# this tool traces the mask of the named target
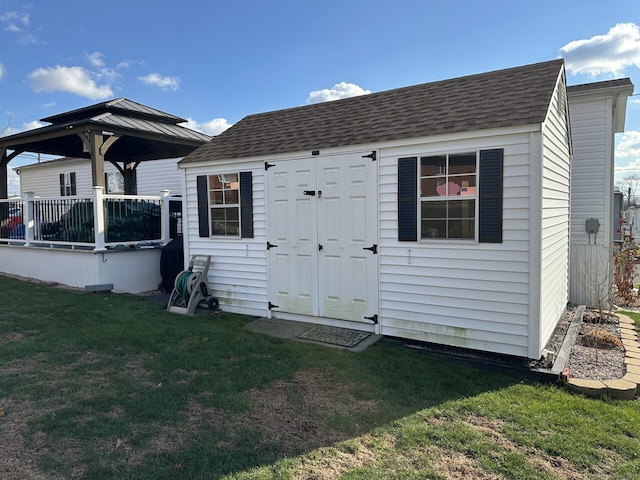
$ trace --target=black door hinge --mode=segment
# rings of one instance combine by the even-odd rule
[[[272,244],[269,242],[267,242],[267,250],[271,250],[269,249],[274,248],[278,247],[278,245]]]
[[[367,250],[372,251],[373,254],[377,254],[377,244],[374,244],[370,247],[364,247],[363,250]]]
[[[275,164],[271,164],[267,162],[265,162],[265,170],[269,170],[268,169],[275,166]]]
[[[275,308],[279,308],[279,306],[274,304],[273,303],[269,301],[268,304],[268,309],[271,310]]]
[[[372,151],[371,153],[367,155],[363,155],[362,158],[369,158],[373,161],[376,161],[377,159],[377,155],[376,151]]]
[[[363,317],[364,319],[369,320],[374,324],[378,324],[378,316],[379,315],[375,314],[369,317]]]

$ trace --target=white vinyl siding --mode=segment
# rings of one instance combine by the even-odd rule
[[[531,331],[531,354],[537,356],[544,347],[565,310],[568,298],[569,253],[570,176],[570,141],[567,129],[568,113],[563,110],[566,104],[564,84],[560,83],[554,94],[543,129],[542,139],[541,200],[541,245],[540,268],[539,331]]]
[[[570,98],[570,116],[573,145],[573,157],[571,175],[571,248],[570,294],[569,298],[572,303],[596,307],[598,302],[608,299],[608,290],[600,286],[606,282],[612,262],[613,214],[612,198],[613,194],[613,124],[612,113],[613,107],[612,92],[593,92],[589,94],[579,94]],[[598,233],[589,235],[586,231],[586,221],[590,218],[598,219],[600,226]]]
[[[194,254],[211,255],[211,265],[208,278],[212,294],[220,300],[221,307],[226,311],[236,313],[258,315],[267,315],[268,296],[267,281],[266,219],[265,198],[265,175],[264,162],[235,162],[231,164],[220,164],[192,167],[185,170],[186,194],[183,198],[186,203],[186,212],[183,212],[186,231],[184,236],[185,262]],[[228,173],[232,171],[252,171],[254,238],[219,238],[199,237],[198,224],[197,195],[196,180],[198,175],[210,175]]]
[[[592,243],[607,244],[611,233],[604,221],[608,216],[606,209],[608,202],[604,201],[610,189],[608,183],[611,175],[609,171],[611,158],[610,150],[611,146],[611,100],[601,99],[588,102],[570,103],[572,139],[574,147],[573,156],[571,206],[571,244],[587,244]],[[597,218],[600,222],[600,229],[596,237],[592,234],[590,239],[585,228],[585,221],[590,218]]]
[[[380,156],[380,304],[381,334],[520,356],[528,356],[530,279],[529,256],[529,195],[530,135],[526,133],[479,138],[471,138],[382,150]],[[489,244],[470,242],[459,244],[449,241],[401,242],[397,241],[397,158],[415,155],[433,155],[445,152],[487,149],[504,147],[503,212],[503,243]]]
[[[32,192],[38,197],[60,196],[60,184],[59,177],[60,173],[68,173],[72,171],[76,173],[76,195],[81,196],[88,196],[92,194],[92,183],[91,162],[87,159],[60,159],[26,166],[21,169],[20,177],[21,193]],[[137,195],[160,195],[161,191],[167,189],[171,191],[171,195],[178,195],[182,192],[180,171],[177,166],[178,159],[163,159],[141,162],[137,169]],[[109,162],[104,162],[105,173],[117,172],[116,168]]]

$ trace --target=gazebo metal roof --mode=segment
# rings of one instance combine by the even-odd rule
[[[66,157],[87,158],[92,160],[93,186],[104,186],[104,160],[115,164],[122,163],[125,171],[129,165],[136,165],[140,162],[164,158],[183,157],[210,140],[209,136],[179,125],[187,120],[124,98],[111,100],[41,119],[52,124],[40,128],[0,138],[0,198],[7,198],[7,167],[9,162],[18,155],[25,152],[41,153]]]

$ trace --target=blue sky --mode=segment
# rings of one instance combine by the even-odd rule
[[[0,0],[0,129],[5,135],[44,125],[38,119],[122,96],[189,120],[189,127],[214,135],[250,114],[539,62],[561,57],[566,59],[569,85],[629,76],[640,93],[640,6],[637,0],[494,1],[458,0],[443,2],[420,0],[232,1],[111,0],[105,3],[70,0]],[[625,134],[618,135],[616,158],[617,177],[640,173],[640,94],[629,99]],[[10,167],[35,162],[35,156],[24,155],[12,161]],[[17,178],[11,174],[10,193],[18,193]]]

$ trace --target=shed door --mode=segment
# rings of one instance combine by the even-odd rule
[[[271,302],[279,307],[275,311],[365,322],[376,313],[378,276],[378,263],[376,251],[375,164],[370,158],[363,158],[362,154],[345,155],[278,162],[267,171],[269,194],[269,233],[270,243],[277,246],[270,248],[270,280]]]

